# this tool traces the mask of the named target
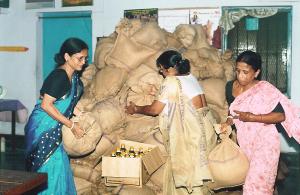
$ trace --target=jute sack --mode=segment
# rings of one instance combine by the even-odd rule
[[[76,177],[81,178],[93,183],[95,183],[100,182],[102,173],[101,166],[102,168],[102,164],[101,163],[97,165],[99,167],[93,168],[92,168],[76,164],[71,164],[71,168],[73,172],[75,178]]]
[[[139,187],[129,186],[124,185],[121,189],[119,193],[117,194],[122,195],[155,195],[155,192],[147,186],[143,186],[142,188]]]
[[[91,189],[92,183],[84,179],[76,177],[74,177],[75,187],[76,185],[76,190],[78,195],[90,195],[91,193]]]
[[[84,70],[82,74],[81,78],[80,78],[83,83],[84,87],[85,87],[90,84],[93,79],[95,75],[98,70],[96,66],[93,64],[89,64]]]
[[[228,112],[228,106],[227,102],[226,105],[224,107],[220,107],[216,105],[208,103],[208,106],[212,112],[212,113],[215,118],[217,122],[218,123],[225,122],[227,120]]]
[[[151,135],[159,130],[158,127],[158,121],[155,117],[143,116],[138,118],[134,117],[128,117],[125,129],[125,134],[123,135],[126,137],[124,138],[132,141],[143,142]]]
[[[118,129],[123,126],[123,125],[125,121],[126,117],[123,105],[119,104],[120,103],[116,100],[112,98],[102,101],[97,103],[92,110],[92,113],[99,125],[101,130],[106,134],[110,134],[114,129]]]
[[[132,39],[138,43],[154,49],[154,50],[158,51],[162,50],[166,48],[168,43],[167,42],[167,35],[164,30],[160,28],[157,22],[149,22],[145,24],[145,25],[132,35]]]
[[[112,34],[108,36],[110,37],[102,38],[97,42],[96,47],[94,54],[94,63],[97,68],[101,69],[105,67],[106,65],[104,59],[105,61],[105,58],[109,53],[112,49],[116,40],[117,35],[116,33],[112,33]]]
[[[113,97],[118,93],[127,79],[128,73],[122,69],[120,68],[106,66],[102,69],[96,73],[95,77],[92,82],[91,86],[91,90],[94,94],[96,100],[99,102],[108,98]]]
[[[208,187],[215,190],[225,188],[241,185],[244,183],[249,167],[249,163],[248,159],[245,154],[241,151],[240,147],[229,138],[229,133],[227,135],[221,138],[221,143],[216,146],[210,153],[208,157],[208,164],[215,183],[209,183]]]
[[[87,154],[91,152],[95,149],[97,144],[101,138],[102,132],[100,127],[92,113],[88,112],[84,112],[81,116],[77,117],[74,117],[70,120],[77,122],[80,126],[85,131],[85,135],[79,139],[75,138],[75,137],[71,130],[67,126],[63,126],[62,129],[62,136],[64,148],[69,155],[72,156],[81,156]]]
[[[200,80],[199,82],[203,89],[207,102],[207,103],[219,106],[220,108],[224,108],[226,105],[225,89],[226,81],[222,79],[212,78],[208,78],[210,79]]]
[[[119,33],[117,39],[113,48],[110,52],[105,58],[105,61],[107,65],[109,65],[121,68],[129,72],[137,67],[142,64],[142,62],[152,55],[156,54],[156,50],[144,45],[142,45],[131,38],[121,33],[120,35]]]

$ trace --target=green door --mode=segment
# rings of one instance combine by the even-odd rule
[[[47,76],[55,67],[54,55],[59,52],[60,47],[64,40],[70,37],[77,37],[83,40],[88,44],[89,48],[89,61],[91,60],[92,54],[92,27],[91,12],[65,12],[63,13],[44,13],[40,19],[42,19],[42,48],[43,52],[42,53],[42,58],[43,78],[44,80]]]

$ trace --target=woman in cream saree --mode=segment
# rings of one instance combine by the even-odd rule
[[[168,195],[195,194],[199,195],[208,193],[203,185],[205,181],[213,180],[208,167],[207,157],[208,149],[214,146],[207,146],[205,130],[202,119],[203,115],[211,114],[206,106],[205,98],[201,88],[196,78],[188,72],[190,71],[189,61],[181,57],[180,53],[172,50],[163,52],[157,60],[157,64],[161,72],[165,78],[161,86],[157,99],[150,105],[142,106],[138,106],[131,102],[126,109],[126,113],[133,114],[137,113],[154,116],[159,115],[160,129],[163,136],[165,146],[168,153],[168,158],[165,167],[163,194]]]
[[[207,148],[205,131],[202,120],[202,116],[205,114],[210,114],[208,108],[203,108],[195,109],[190,100],[182,94],[179,80],[175,77],[167,77],[162,86],[161,91],[157,100],[168,99],[167,109],[159,115],[160,129],[164,139],[164,143],[169,156],[165,165],[164,186],[164,194],[180,195],[181,194],[207,194],[205,187],[202,187],[205,181],[212,180],[207,164]]]

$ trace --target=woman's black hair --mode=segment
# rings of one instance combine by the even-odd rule
[[[69,54],[69,56],[71,56],[76,53],[78,53],[85,49],[88,49],[88,45],[85,42],[78,38],[71,37],[71,38],[66,39],[61,46],[59,53],[55,54],[55,55],[54,59],[57,64],[57,66],[59,66],[63,65],[66,61],[64,57],[65,53]]]
[[[184,74],[186,74],[190,72],[190,64],[188,59],[183,59],[181,54],[178,52],[174,50],[168,50],[164,52],[157,58],[156,63],[158,68],[161,66],[165,69],[172,67],[176,69],[179,75]]]
[[[236,64],[238,62],[243,62],[251,66],[254,71],[261,70],[261,69],[262,63],[261,57],[259,53],[254,52],[250,50],[247,50],[239,54],[236,60]],[[261,71],[260,72],[257,78],[258,79],[260,80],[261,78]]]

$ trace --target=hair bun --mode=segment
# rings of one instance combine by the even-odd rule
[[[65,62],[65,61],[64,57],[59,54],[61,53],[57,53],[57,55],[56,53],[54,59],[57,64],[60,65],[64,64]]]
[[[177,64],[181,62],[179,61],[183,61],[182,60],[181,56],[177,55],[174,55],[170,57],[170,63],[171,61],[172,65],[176,65]]]

